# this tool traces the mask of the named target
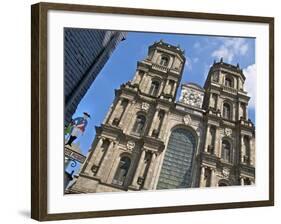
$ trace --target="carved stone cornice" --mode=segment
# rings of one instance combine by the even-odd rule
[[[203,164],[207,165],[211,167],[216,167],[218,162],[219,162],[219,158],[216,155],[204,152],[201,152],[199,156],[199,161],[200,159],[201,164]]]
[[[255,177],[255,167],[254,167],[250,165],[243,164],[239,164],[238,168],[239,170],[240,175],[246,176]]]

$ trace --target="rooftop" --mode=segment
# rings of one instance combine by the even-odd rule
[[[165,41],[162,40],[154,42],[150,47],[149,45],[149,49],[153,47],[157,47],[157,46],[161,45],[161,47],[163,47],[167,49],[172,49],[172,50],[177,52],[178,53],[182,56],[184,57],[185,52],[186,51],[182,49],[181,50],[180,45],[175,46],[164,42]]]

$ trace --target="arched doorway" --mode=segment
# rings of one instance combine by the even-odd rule
[[[157,186],[157,189],[165,189],[186,188],[191,187],[193,158],[196,146],[196,139],[193,133],[189,130],[182,128],[176,128],[171,134],[169,140],[162,166]]]

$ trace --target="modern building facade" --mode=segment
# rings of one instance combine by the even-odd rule
[[[253,123],[248,119],[247,106],[250,99],[244,88],[245,77],[239,65],[235,66],[222,62],[215,62],[211,68],[203,88],[195,83],[182,84],[180,98],[176,102],[176,94],[180,84],[183,72],[185,61],[184,51],[178,47],[159,41],[149,47],[147,58],[138,62],[134,78],[121,86],[115,93],[116,97],[103,122],[96,130],[96,135],[91,148],[76,180],[68,189],[68,193],[79,193],[146,190],[239,185],[249,185],[255,183],[255,128]]]
[[[64,85],[65,107],[65,124],[68,124],[71,120],[72,116],[75,112],[77,106],[103,67],[120,41],[124,40],[126,33],[124,32],[101,30],[74,28],[65,28],[64,33]]]

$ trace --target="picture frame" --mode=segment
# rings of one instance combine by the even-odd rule
[[[274,18],[270,17],[249,16],[218,14],[198,12],[171,11],[163,10],[113,7],[82,5],[47,3],[39,3],[31,6],[31,38],[32,42],[31,47],[31,57],[32,61],[31,66],[31,127],[31,186],[31,218],[41,221],[71,219],[134,215],[167,213],[210,210],[236,208],[241,208],[267,206],[274,206]],[[267,192],[267,199],[246,201],[232,202],[204,203],[172,206],[148,206],[140,208],[76,211],[71,211],[50,213],[49,209],[50,203],[50,194],[48,189],[50,178],[50,171],[48,171],[50,156],[49,148],[51,144],[48,139],[50,134],[48,109],[50,102],[49,95],[50,87],[49,75],[50,70],[48,50],[50,42],[48,31],[51,25],[49,18],[49,13],[51,12],[84,13],[88,15],[92,13],[99,13],[106,16],[109,15],[134,16],[142,18],[163,18],[168,20],[177,19],[203,20],[216,22],[223,21],[231,24],[235,22],[239,23],[260,24],[265,25],[268,30],[268,69],[267,67],[268,75],[268,118],[267,122],[268,132],[268,167],[267,180],[266,186]],[[68,203],[71,203],[71,198],[68,198]]]

